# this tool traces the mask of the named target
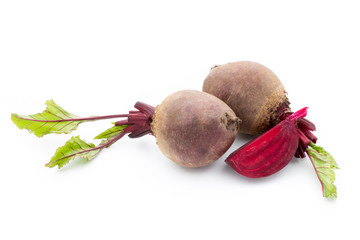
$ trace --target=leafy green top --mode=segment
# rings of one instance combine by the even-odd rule
[[[125,128],[129,126],[130,125],[123,125],[119,126],[114,126],[101,133],[94,138],[95,139],[105,139],[110,140],[112,139],[122,132]]]
[[[128,114],[113,115],[89,117],[83,118],[70,113],[59,106],[52,99],[45,102],[47,109],[40,113],[29,115],[12,114],[11,117],[12,121],[21,129],[26,129],[33,133],[39,137],[52,133],[56,133],[58,134],[63,133],[67,134],[77,129],[77,127],[81,122],[121,117],[127,117]],[[57,166],[61,168],[76,157],[84,158],[90,160],[96,157],[101,150],[109,146],[129,132],[123,131],[130,125],[121,125],[119,126],[114,126],[95,137],[95,139],[103,139],[100,144],[96,146],[92,143],[88,143],[80,138],[79,136],[73,137],[65,143],[65,145],[57,149],[54,156],[51,158],[50,162],[45,165],[48,167],[52,167]]]
[[[21,129],[26,129],[35,134],[36,136],[41,137],[47,134],[52,133],[58,133],[56,134],[64,133],[66,134],[76,130],[78,125],[87,120],[82,119],[75,115],[68,112],[59,106],[52,100],[48,100],[45,104],[47,105],[46,109],[41,113],[34,114],[30,115],[24,115],[12,114],[11,117],[12,121]]]
[[[73,137],[66,142],[64,146],[58,148],[55,154],[51,159],[50,162],[44,165],[51,168],[57,165],[59,169],[65,165],[71,160],[72,160],[76,157],[80,157],[88,160],[89,161],[96,157],[102,149],[109,147],[113,143],[125,135],[125,133],[123,130],[129,125],[124,125],[122,126],[115,126],[109,129],[98,135],[95,139],[107,139],[101,141],[101,143],[97,146],[91,143],[88,143],[83,140],[81,140],[79,136]]]
[[[59,169],[65,165],[71,160],[72,160],[77,156],[88,160],[89,161],[97,156],[97,155],[101,150],[103,148],[97,148],[94,144],[85,142],[86,141],[81,140],[79,136],[76,136],[67,141],[64,146],[60,147],[56,150],[55,155],[51,158],[50,162],[45,165],[46,166],[51,168],[57,165]]]
[[[310,143],[309,147],[307,150],[310,159],[315,169],[317,175],[321,183],[324,197],[328,197],[337,198],[337,190],[335,185],[333,184],[335,180],[335,175],[334,170],[339,168],[336,162],[332,156],[321,147],[317,146],[313,143]]]

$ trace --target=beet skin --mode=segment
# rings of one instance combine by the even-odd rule
[[[283,109],[288,109],[289,104],[284,87],[277,76],[268,68],[258,63],[246,61],[240,61],[217,66],[213,67],[203,83],[203,91],[211,94],[219,98],[231,107],[239,118],[241,118],[242,122],[239,132],[243,133],[252,134],[262,133],[279,123],[279,115]]]
[[[157,140],[158,145],[163,154],[175,162],[186,167],[199,167],[207,165],[217,160],[226,152],[233,142],[238,131],[240,122],[231,108],[219,99],[209,94],[202,92],[190,90],[184,90],[170,95],[156,108],[151,125],[151,129]]]

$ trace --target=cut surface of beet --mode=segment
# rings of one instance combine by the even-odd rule
[[[288,116],[288,118],[284,120],[274,127],[261,135],[247,144],[241,147],[230,155],[225,161],[227,163],[238,173],[247,177],[253,178],[257,178],[269,176],[279,171],[287,165],[294,156],[299,157],[304,157],[304,151],[311,141],[307,138],[306,134],[301,131],[298,126],[297,123],[299,119],[303,119],[307,113],[307,108],[304,108]],[[307,127],[305,131],[309,131]]]

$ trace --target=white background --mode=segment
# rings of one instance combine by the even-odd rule
[[[359,238],[359,157],[358,153],[359,99],[360,13],[355,1],[178,1],[70,1],[0,1],[0,128],[1,133],[0,182],[0,239],[272,239],[339,239],[349,235],[354,239]],[[286,86],[293,111],[309,105],[308,117],[317,125],[318,143],[334,155],[341,169],[336,172],[337,200],[329,200],[322,197],[320,184],[308,159],[295,159],[279,173],[265,179],[247,179],[237,174],[223,161],[228,154],[251,138],[241,135],[226,154],[214,164],[200,169],[186,169],[177,165],[162,155],[152,135],[137,139],[123,138],[90,162],[75,160],[61,170],[44,167],[57,148],[69,139],[69,135],[50,135],[40,138],[16,127],[10,120],[10,113],[30,114],[44,111],[46,99],[53,99],[66,110],[81,116],[126,113],[138,99],[156,106],[169,94],[182,89],[200,89],[211,66],[239,60],[251,60],[264,64],[275,72]],[[96,135],[111,126],[111,120],[81,125],[72,135],[79,135],[89,141]]]

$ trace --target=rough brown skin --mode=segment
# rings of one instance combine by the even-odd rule
[[[213,96],[204,92],[189,90],[184,90],[170,95],[156,108],[151,125],[151,129],[157,140],[158,145],[163,154],[175,162],[186,167],[201,167],[212,163],[221,157],[228,149],[234,141],[241,121],[236,116],[234,112],[224,102]]]
[[[264,132],[277,124],[280,117],[281,112],[288,109],[289,104],[284,87],[277,76],[268,68],[258,63],[247,61],[240,61],[217,66],[213,67],[203,83],[203,91],[211,94],[219,98],[229,105],[233,109],[236,114],[242,121],[239,132],[249,134],[258,134]]]

